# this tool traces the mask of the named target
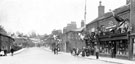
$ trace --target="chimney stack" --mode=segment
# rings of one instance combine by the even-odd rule
[[[101,1],[99,1],[98,12],[98,17],[102,17],[100,16],[104,15],[104,11],[105,7],[103,6]]]
[[[81,27],[84,27],[85,25],[85,23],[83,19],[81,22]]]
[[[130,2],[130,0],[126,0],[126,4],[129,4]]]

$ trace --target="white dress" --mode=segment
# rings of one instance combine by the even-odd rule
[[[4,55],[4,51],[2,51],[1,50],[0,55]]]

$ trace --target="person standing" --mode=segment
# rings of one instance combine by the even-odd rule
[[[2,51],[0,47],[0,53]]]
[[[4,56],[7,56],[7,51],[8,50],[4,49]]]
[[[91,55],[94,55],[94,47],[91,47]]]
[[[111,57],[114,58],[116,57],[116,48],[112,47],[111,50]]]
[[[85,47],[83,47],[82,50],[82,57],[85,57]]]
[[[114,48],[112,46],[111,51],[111,57],[114,58]]]
[[[0,47],[0,56],[2,56],[1,51],[2,51]]]
[[[4,56],[7,56],[7,47],[5,47],[4,50]]]
[[[14,49],[12,48],[11,48],[11,55],[12,57],[14,53]]]
[[[1,56],[2,56],[6,55],[4,53],[4,47],[2,47],[1,50]]]
[[[76,50],[76,54],[74,55],[78,56],[79,55],[78,52],[79,54],[79,49],[77,47]]]
[[[99,59],[99,49],[96,45],[95,47],[96,59]]]
[[[74,48],[70,51],[73,51],[71,52],[73,56],[74,55],[75,57],[76,53],[76,48]]]
[[[56,45],[54,49],[54,54],[58,54],[58,47]]]

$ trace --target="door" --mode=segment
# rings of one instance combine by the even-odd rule
[[[66,43],[66,52],[70,52],[71,48],[71,46],[68,40]]]

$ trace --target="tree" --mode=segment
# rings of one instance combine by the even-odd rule
[[[60,30],[53,30],[52,33],[52,35],[58,35],[62,34],[62,31]]]
[[[50,36],[46,34],[44,35],[40,35],[40,39],[43,40],[47,39],[47,38]]]
[[[3,26],[0,25],[0,33],[6,35],[7,35],[7,33]]]
[[[23,33],[21,33],[17,31],[16,34],[18,37],[23,37]]]
[[[32,33],[31,31],[30,37],[32,38],[37,37],[37,34],[33,31]]]

